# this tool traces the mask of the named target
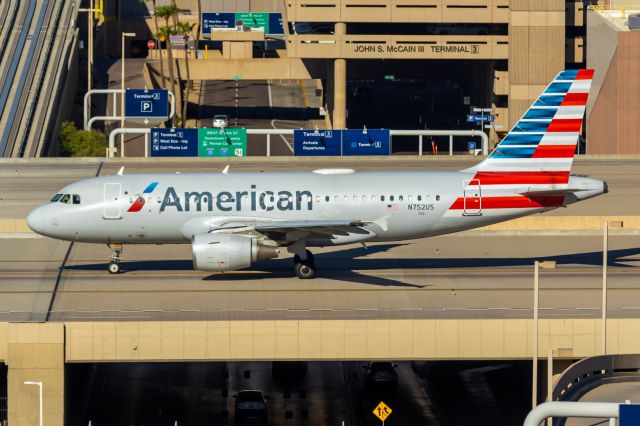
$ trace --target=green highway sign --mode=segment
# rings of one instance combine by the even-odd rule
[[[269,13],[263,13],[241,12],[236,12],[235,17],[236,21],[241,20],[243,21],[243,24],[251,28],[263,28],[265,33],[269,33]]]
[[[385,80],[393,80],[391,81],[395,80],[395,76],[393,75],[385,75]]]
[[[245,128],[198,128],[198,157],[241,157],[246,156],[247,133]]]

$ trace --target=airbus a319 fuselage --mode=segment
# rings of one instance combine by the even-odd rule
[[[607,192],[604,181],[569,175],[581,125],[592,71],[562,71],[488,158],[476,166],[462,171],[432,172],[426,171],[358,172],[348,169],[328,169],[307,173],[250,173],[120,174],[84,180],[65,187],[48,203],[34,210],[28,217],[28,225],[41,235],[72,241],[110,244],[113,250],[110,273],[120,272],[121,244],[148,244],[187,243],[192,245],[194,268],[203,270],[224,271],[249,267],[254,261],[276,257],[282,247],[293,253],[296,272],[300,278],[312,278],[316,271],[310,247],[420,238],[471,229],[568,205]]]

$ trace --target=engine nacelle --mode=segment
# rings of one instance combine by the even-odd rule
[[[239,235],[227,234],[197,234],[192,237],[192,247],[193,265],[196,270],[214,271],[218,272],[235,270],[250,267],[253,262],[273,258],[278,256],[279,252],[278,248],[259,244],[256,238],[247,237]]]

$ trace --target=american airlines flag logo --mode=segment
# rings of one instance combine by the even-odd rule
[[[398,210],[398,205],[394,203],[395,204],[388,204],[387,206],[387,210],[390,211],[394,211]]]
[[[139,212],[143,207],[145,203],[145,200],[142,194],[138,194],[135,200],[126,212]],[[159,182],[153,182],[147,186],[143,192],[143,194],[150,194],[155,189]]]

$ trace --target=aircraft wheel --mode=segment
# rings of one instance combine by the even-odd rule
[[[121,272],[121,270],[120,266],[118,262],[113,261],[108,264],[108,270],[110,274],[117,274]]]
[[[295,271],[298,278],[303,279],[312,279],[315,275],[315,264],[311,262],[306,261],[302,261],[295,264]]]

